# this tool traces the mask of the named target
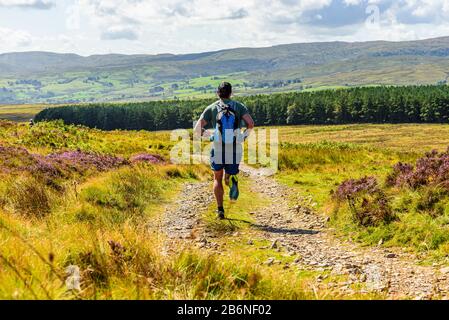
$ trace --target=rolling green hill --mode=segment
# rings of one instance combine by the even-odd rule
[[[351,43],[340,42],[293,44],[262,48],[241,48],[194,54],[178,55],[167,54],[155,55],[127,55],[113,54],[84,57],[73,54],[60,54],[43,52],[8,53],[0,55],[0,103],[6,104],[25,103],[54,103],[159,99],[208,97],[212,95],[217,83],[225,79],[233,81],[239,94],[269,93],[282,91],[313,90],[322,88],[386,84],[393,85],[446,83],[449,73],[449,37],[417,41],[399,42],[387,42],[383,41]]]

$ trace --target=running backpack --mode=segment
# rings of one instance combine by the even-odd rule
[[[220,141],[226,144],[236,143],[235,130],[239,128],[239,121],[237,117],[236,113],[233,107],[227,104],[220,100],[217,105],[218,112],[217,112],[215,133],[214,136],[214,141]]]

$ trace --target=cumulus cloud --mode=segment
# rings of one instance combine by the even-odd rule
[[[81,14],[87,18],[92,26],[98,30],[102,40],[131,40],[141,47],[152,51],[165,52],[191,52],[243,46],[265,46],[283,43],[339,40],[348,41],[414,39],[428,35],[443,35],[449,23],[449,0],[277,0],[230,0],[226,1],[204,0],[78,0]],[[377,28],[371,28],[365,24],[369,17],[368,7],[375,5],[380,14]]]
[[[213,0],[168,0],[162,1],[150,0],[146,1],[138,0],[80,0],[79,3],[84,13],[97,28],[104,29],[114,25],[114,29],[132,31],[132,39],[138,39],[137,35],[142,33],[143,25],[146,31],[162,32],[161,27],[172,32],[181,28],[189,27],[208,26],[210,31],[220,27],[226,19],[235,26],[233,31],[231,25],[221,26],[229,28],[228,32],[240,33],[242,27],[246,28],[247,33],[263,32],[267,29],[271,29],[270,25],[282,25],[297,24],[300,20],[303,13],[309,10],[318,9],[331,4],[332,0],[282,0],[278,1],[264,0],[231,0],[218,2]],[[108,35],[105,39],[112,39]],[[131,35],[131,31],[125,34]]]
[[[0,27],[0,52],[3,45],[4,44],[8,44],[9,48],[11,48],[10,51],[15,49],[16,50],[20,50],[28,46],[32,43],[32,38],[30,34],[24,31],[12,30],[13,29],[3,28]]]
[[[112,27],[105,31],[101,34],[101,39],[104,40],[136,40],[139,38],[138,33],[134,30],[130,28],[116,27]]]
[[[265,46],[287,43],[322,41],[410,40],[449,35],[449,0],[253,0],[230,0],[224,1],[204,0],[72,0],[66,12],[65,26],[61,26],[61,32],[67,32],[71,37],[82,36],[80,40],[76,42],[77,48],[84,48],[83,53],[115,52],[138,53],[150,53],[171,52],[176,53],[197,52],[244,46]],[[0,0],[0,7],[23,6],[50,6],[55,2],[48,0]],[[34,28],[22,28],[34,35]],[[371,19],[376,23],[366,24]],[[376,12],[374,20],[371,15]]]
[[[229,19],[234,20],[246,18],[249,14],[247,10],[243,8],[238,9],[230,13],[231,14],[224,19]]]
[[[25,8],[38,9],[45,10],[50,9],[55,6],[55,2],[54,1],[46,0],[0,0],[0,7],[12,7]]]

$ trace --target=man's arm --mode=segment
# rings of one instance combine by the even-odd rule
[[[244,115],[243,114],[242,118],[246,124],[247,128],[244,133],[245,139],[250,135],[255,126],[255,125],[254,121],[249,113],[248,113]]]
[[[201,138],[205,132],[205,128],[211,120],[211,113],[210,106],[208,106],[201,115],[195,126],[193,133],[194,134],[194,138],[201,140]]]
[[[207,121],[203,118],[201,117],[197,122],[194,129],[194,133],[195,137],[199,139],[201,138],[203,134],[203,130],[206,125],[207,125]]]

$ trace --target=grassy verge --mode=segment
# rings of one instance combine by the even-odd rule
[[[146,226],[152,217],[162,212],[164,204],[176,194],[177,185],[190,177],[190,168],[175,168],[182,174],[176,179],[167,179],[171,174],[172,166],[146,166],[126,167],[91,178],[81,185],[66,190],[60,199],[51,200],[50,211],[43,215],[36,212],[34,216],[25,216],[16,211],[1,213],[0,237],[2,244],[1,254],[2,265],[0,298],[26,299],[30,298],[47,299],[81,298],[94,299],[125,299],[158,297],[158,293],[145,284],[145,276],[150,277],[156,269],[164,267],[166,263],[158,252],[157,238],[151,238]],[[81,291],[68,292],[66,285],[67,276],[66,271],[69,266],[77,266],[81,274]],[[158,271],[160,277],[164,277],[162,271]],[[39,199],[33,197],[30,201]]]
[[[148,222],[162,213],[165,202],[171,200],[177,193],[179,183],[191,179],[188,168],[176,168],[182,176],[168,180],[172,167],[160,166],[121,168],[90,179],[76,189],[68,190],[63,198],[45,218],[31,218],[4,212],[0,213],[0,240],[2,244],[0,255],[2,269],[0,299],[310,299],[319,297],[308,291],[305,274],[279,272],[256,264],[249,256],[243,257],[238,252],[232,255],[215,255],[193,249],[171,256],[162,256],[160,238],[148,228]],[[75,269],[80,275],[80,290],[67,290],[67,280]],[[233,218],[245,217],[243,206],[235,204]]]
[[[445,125],[352,125],[350,126],[333,126],[286,128],[281,128],[280,135],[282,142],[280,156],[280,172],[277,177],[281,182],[295,188],[303,194],[312,196],[318,207],[332,218],[330,223],[340,235],[347,236],[358,241],[362,244],[374,246],[380,243],[385,246],[406,248],[416,253],[425,261],[436,261],[445,262],[449,256],[448,220],[449,216],[447,192],[438,192],[426,186],[415,189],[386,186],[387,177],[392,173],[394,165],[399,162],[415,165],[416,160],[432,149],[445,150],[449,143],[446,133],[449,127]],[[393,221],[372,226],[362,226],[354,220],[354,212],[347,202],[336,202],[333,195],[341,183],[349,179],[358,179],[371,175],[376,178],[388,201],[392,211],[397,218]]]
[[[107,132],[79,127],[65,126],[60,123],[42,123],[31,128],[26,125],[0,122],[0,164],[1,168],[0,199],[0,299],[309,299],[334,296],[327,292],[313,294],[308,286],[308,275],[298,272],[278,272],[278,268],[269,268],[259,263],[267,257],[256,253],[255,249],[245,250],[241,243],[231,241],[226,232],[249,233],[243,239],[253,232],[243,220],[252,221],[248,208],[255,210],[265,203],[254,194],[244,192],[239,202],[225,207],[234,220],[231,229],[218,225],[207,215],[209,227],[216,227],[223,241],[229,241],[230,255],[216,255],[196,248],[170,256],[162,254],[161,234],[150,227],[152,221],[160,217],[166,204],[174,199],[184,182],[199,180],[211,177],[207,166],[175,166],[163,161],[151,162],[155,156],[166,157],[169,149],[168,133],[130,132],[123,131]],[[143,153],[150,162],[135,162],[133,157]],[[249,190],[248,182],[243,180],[241,185],[243,190]]]

